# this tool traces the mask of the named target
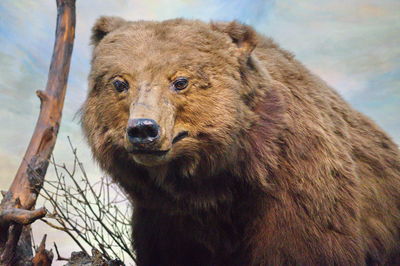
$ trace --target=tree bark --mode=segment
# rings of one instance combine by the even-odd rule
[[[17,249],[22,245],[17,242],[19,242],[23,226],[29,224],[42,217],[46,214],[46,210],[42,208],[34,210],[35,203],[40,190],[43,184],[45,175],[48,167],[50,157],[54,148],[60,125],[66,89],[75,32],[75,0],[56,0],[57,6],[57,22],[55,43],[46,88],[44,91],[37,91],[37,94],[41,101],[40,112],[38,120],[30,142],[19,168],[8,192],[6,192],[0,205],[0,265],[15,265],[19,259],[17,255],[22,253]],[[31,244],[24,243],[24,249],[28,248],[32,249]]]

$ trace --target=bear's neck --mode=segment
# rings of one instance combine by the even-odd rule
[[[140,195],[134,195],[134,198],[137,198],[136,204],[145,207],[154,208],[170,212],[187,212],[219,208],[223,206],[225,208],[234,201],[235,193],[232,188],[236,187],[233,182],[238,179],[227,172],[216,173],[212,175],[208,175],[204,173],[197,173],[193,172],[191,176],[184,170],[182,175],[182,170],[172,164],[168,166],[146,169],[146,183],[141,186],[141,191]]]

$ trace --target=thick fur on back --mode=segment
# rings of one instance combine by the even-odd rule
[[[104,170],[119,183],[130,197],[134,206],[133,225],[133,242],[140,265],[380,265],[400,263],[400,161],[399,148],[374,122],[353,109],[326,83],[311,73],[288,52],[278,47],[271,39],[261,36],[249,27],[238,23],[207,23],[182,19],[159,22],[128,22],[118,18],[102,17],[94,26],[92,39],[94,47],[88,97],[83,107],[82,125],[95,158]],[[126,150],[125,134],[130,108],[135,102],[142,83],[162,91],[157,112],[170,128],[160,145],[172,145],[167,135],[183,127],[189,132],[188,137],[174,144],[165,158],[153,165],[149,163],[153,158],[147,157],[144,164]],[[179,94],[171,91],[166,77],[172,72],[190,76],[191,88]],[[107,80],[121,72],[131,85],[130,91],[117,95]]]

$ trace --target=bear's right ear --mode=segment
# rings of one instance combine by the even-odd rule
[[[257,35],[254,29],[248,25],[242,24],[236,21],[230,22],[212,22],[210,27],[214,30],[227,34],[237,46],[241,56],[249,57],[251,53],[255,48],[257,44]]]
[[[109,33],[125,24],[127,21],[119,17],[103,16],[98,19],[92,29],[91,44],[95,46]]]

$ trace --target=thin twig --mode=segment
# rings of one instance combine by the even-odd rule
[[[41,219],[47,224],[52,227],[65,232],[76,242],[85,253],[87,253],[83,247],[82,242],[93,248],[98,250],[106,260],[113,258],[123,261],[125,257],[130,257],[135,263],[136,259],[130,247],[130,210],[127,205],[127,200],[122,193],[108,178],[102,178],[94,184],[90,182],[83,165],[79,159],[76,148],[74,148],[70,139],[68,138],[73,157],[73,163],[69,169],[65,164],[58,164],[53,156],[50,161],[55,170],[55,176],[56,180],[50,180],[46,181],[41,195],[51,206],[54,210],[46,217],[53,220]],[[73,183],[71,186],[66,184],[66,178]]]

